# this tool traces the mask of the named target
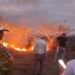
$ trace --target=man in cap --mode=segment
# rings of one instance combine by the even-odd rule
[[[6,75],[10,73],[8,73],[10,69],[9,67],[11,62],[12,63],[14,61],[14,57],[8,52],[8,49],[1,44],[0,45],[0,75]],[[4,35],[5,30],[7,32],[9,31],[7,29],[3,29],[2,25],[1,27],[0,25],[0,39],[1,41]]]
[[[41,75],[43,68],[43,64],[47,53],[47,49],[45,37],[41,35],[41,36],[36,39],[34,45],[33,54],[34,52],[34,62],[33,75]],[[37,71],[38,63],[40,64],[38,73]]]

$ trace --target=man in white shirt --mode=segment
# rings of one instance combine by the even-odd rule
[[[34,46],[34,51],[33,49],[34,57],[34,64],[33,75],[41,75],[43,68],[43,63],[45,59],[47,53],[46,42],[45,38],[42,36],[40,37],[35,41]],[[39,62],[39,65],[40,63],[38,74],[36,71],[38,70],[36,70]]]

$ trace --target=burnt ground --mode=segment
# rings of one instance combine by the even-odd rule
[[[12,65],[12,70],[11,75],[34,75],[32,74],[33,64],[33,56],[32,52],[20,52],[12,50],[13,51],[11,51],[15,58],[15,60]],[[44,63],[44,66],[42,75],[59,75],[58,72],[59,68],[58,70],[57,62],[56,64],[54,57],[55,57],[55,52],[51,52],[49,53],[48,53],[47,57]]]

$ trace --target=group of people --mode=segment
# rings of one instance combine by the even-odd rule
[[[35,43],[34,43],[34,50],[33,51],[34,52],[34,58],[36,59],[34,60],[35,62],[34,62],[34,72],[33,72],[34,74],[33,75],[41,75],[43,68],[44,61],[47,55],[47,43],[46,40],[43,35],[41,36],[35,41]],[[57,49],[56,49],[55,59],[57,61],[58,64],[58,60],[62,59],[63,60],[65,59],[65,55],[66,55],[66,49],[67,49],[67,38],[65,33],[62,33],[63,34],[57,37],[56,39],[56,42],[57,42]],[[36,67],[37,67],[37,63],[40,63],[40,68],[39,68],[39,72],[36,73]],[[59,71],[61,69],[61,66],[59,65],[58,69],[59,68]],[[60,67],[60,68],[59,68]],[[59,74],[60,74],[60,73]]]
[[[65,61],[65,57],[67,53],[67,49],[68,45],[67,47],[68,42],[68,38],[67,38],[65,33],[62,34],[62,35],[57,38],[58,43],[57,48],[57,53],[56,54],[58,55],[59,59],[61,59]],[[75,75],[75,59],[74,59],[70,60],[67,62],[66,67],[63,72],[62,75]],[[73,58],[74,58],[75,55],[74,51],[72,54]],[[68,57],[68,56],[67,55],[67,57]]]
[[[33,75],[41,75],[43,68],[43,62],[47,54],[47,48],[46,39],[45,38],[41,36],[41,37],[36,40],[34,44],[34,51],[35,57],[34,55],[35,59],[35,63],[34,72],[33,71],[34,74]],[[68,41],[68,37],[67,39],[66,33],[62,33],[61,35],[56,38],[57,46],[56,53],[55,57],[58,63],[58,60],[63,59],[61,60],[66,61],[65,58],[67,54],[67,49],[68,45],[67,47]],[[59,65],[60,68],[59,69],[61,73],[58,74],[61,75],[61,74],[64,75],[75,75],[75,65],[74,67],[75,63],[75,59],[73,59],[68,62],[67,63],[66,67],[63,71],[63,74],[61,70],[61,65]],[[39,72],[36,74],[35,74],[36,72],[36,68],[38,61],[40,64]],[[65,61],[65,63],[66,63],[66,62]]]
[[[47,44],[46,40],[44,36],[40,36],[35,40],[34,45],[33,53],[34,55],[34,64],[33,71],[33,75],[41,75],[43,68],[44,61],[47,55]],[[11,70],[9,68],[5,67],[3,71],[3,67],[4,65],[7,66],[4,64],[9,64],[13,62],[14,61],[14,57],[8,52],[7,48],[6,48],[2,45],[0,45],[0,75],[3,75],[4,72],[6,75],[7,70]],[[64,60],[66,51],[67,43],[67,38],[65,33],[64,33],[60,36],[59,36],[56,38],[57,42],[56,58],[56,60],[61,59],[63,59]],[[73,60],[69,62],[68,63],[65,70],[64,71],[63,75],[75,75],[75,69],[74,64],[75,66],[75,60]],[[7,32],[9,31],[7,29],[3,29],[0,25],[0,39],[1,41],[4,35],[5,30]],[[36,68],[38,67],[38,62],[40,64],[38,72],[37,72]]]

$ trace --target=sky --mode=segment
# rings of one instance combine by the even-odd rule
[[[69,26],[75,29],[75,24],[74,26],[75,22],[75,0],[0,0],[0,16],[3,16],[5,19],[18,25],[29,25],[34,26],[39,25],[48,24],[52,22],[56,22],[69,24]]]

